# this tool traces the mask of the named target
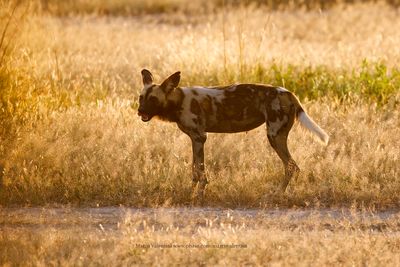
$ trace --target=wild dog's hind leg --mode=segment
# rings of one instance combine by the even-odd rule
[[[271,145],[278,155],[282,161],[284,165],[285,171],[285,175],[284,179],[281,184],[281,188],[283,193],[285,191],[292,177],[295,175],[297,176],[300,170],[296,163],[291,156],[287,146],[287,140],[289,132],[294,122],[294,116],[284,115],[287,121],[282,123],[282,124],[267,122],[267,128],[268,126],[267,133],[268,139]]]

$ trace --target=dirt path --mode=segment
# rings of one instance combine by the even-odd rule
[[[282,226],[294,227],[303,225],[313,225],[313,228],[320,227],[332,230],[353,224],[366,225],[368,229],[382,230],[386,229],[387,225],[391,225],[392,232],[400,231],[400,211],[396,210],[381,212],[358,211],[347,209],[271,209],[267,210],[255,209],[238,209],[200,208],[138,208],[115,207],[87,208],[71,208],[67,207],[57,208],[0,208],[0,229],[21,228],[34,231],[46,228],[67,229],[71,228],[112,230],[117,230],[124,224],[131,222],[141,222],[145,221],[156,229],[162,227],[166,224],[181,228],[189,226],[202,226],[219,225],[224,222],[233,225],[245,225],[249,228],[255,228],[272,222],[277,223],[281,222]]]
[[[235,265],[239,262],[250,265],[263,265],[267,262],[275,266],[400,266],[400,211],[396,210],[381,212],[359,211],[347,209],[272,209],[266,210],[252,209],[184,208],[146,208],[142,209],[119,207],[87,208],[53,207],[51,208],[0,208],[0,264],[5,263],[11,266],[27,265],[45,266],[49,265],[72,266],[138,266],[167,266],[171,262],[186,266],[209,265]]]

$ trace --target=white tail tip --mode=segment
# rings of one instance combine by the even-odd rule
[[[304,127],[313,133],[326,145],[327,145],[329,141],[329,137],[327,133],[322,129],[308,116],[306,112],[302,111],[299,115],[298,118],[302,126]]]

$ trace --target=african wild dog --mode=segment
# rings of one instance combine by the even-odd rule
[[[212,87],[178,87],[180,80],[180,72],[176,72],[169,77],[160,85],[153,84],[153,77],[149,70],[144,69],[141,71],[144,88],[140,96],[138,114],[144,122],[150,121],[155,116],[165,121],[175,122],[180,129],[190,137],[192,142],[193,160],[192,171],[193,193],[198,183],[198,198],[203,199],[205,187],[208,182],[205,174],[204,157],[204,144],[207,138],[206,132],[221,133],[231,133],[248,131],[266,123],[268,140],[284,164],[285,170],[285,176],[281,185],[284,192],[291,178],[299,173],[299,168],[290,155],[287,145],[287,137],[294,122],[297,118],[303,126],[318,136],[320,140],[327,144],[329,137],[307,114],[302,107],[298,99],[290,92],[284,88],[258,84],[237,84],[228,86]]]

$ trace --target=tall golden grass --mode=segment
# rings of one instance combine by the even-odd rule
[[[4,39],[13,43],[1,68],[1,113],[0,156],[1,174],[0,205],[61,203],[110,205],[123,204],[136,206],[185,205],[190,202],[190,146],[188,138],[173,125],[155,121],[145,124],[136,117],[137,97],[141,89],[140,70],[145,67],[153,71],[157,81],[177,70],[182,70],[182,85],[206,85],[236,82],[269,82],[287,87],[298,94],[310,114],[331,136],[331,144],[323,148],[296,126],[290,136],[289,146],[302,171],[298,179],[291,181],[288,194],[282,195],[272,194],[283,174],[281,163],[268,144],[264,127],[247,133],[210,135],[206,145],[206,162],[210,182],[205,205],[233,207],[252,206],[338,206],[365,205],[383,208],[398,206],[400,189],[399,174],[399,96],[400,73],[396,65],[399,60],[400,22],[397,9],[384,3],[358,5],[336,5],[327,10],[279,10],[250,6],[240,7],[224,6],[210,14],[165,13],[161,15],[146,15],[127,17],[96,16],[56,16],[19,8]],[[3,23],[9,18],[11,5],[3,5],[1,11]]]

